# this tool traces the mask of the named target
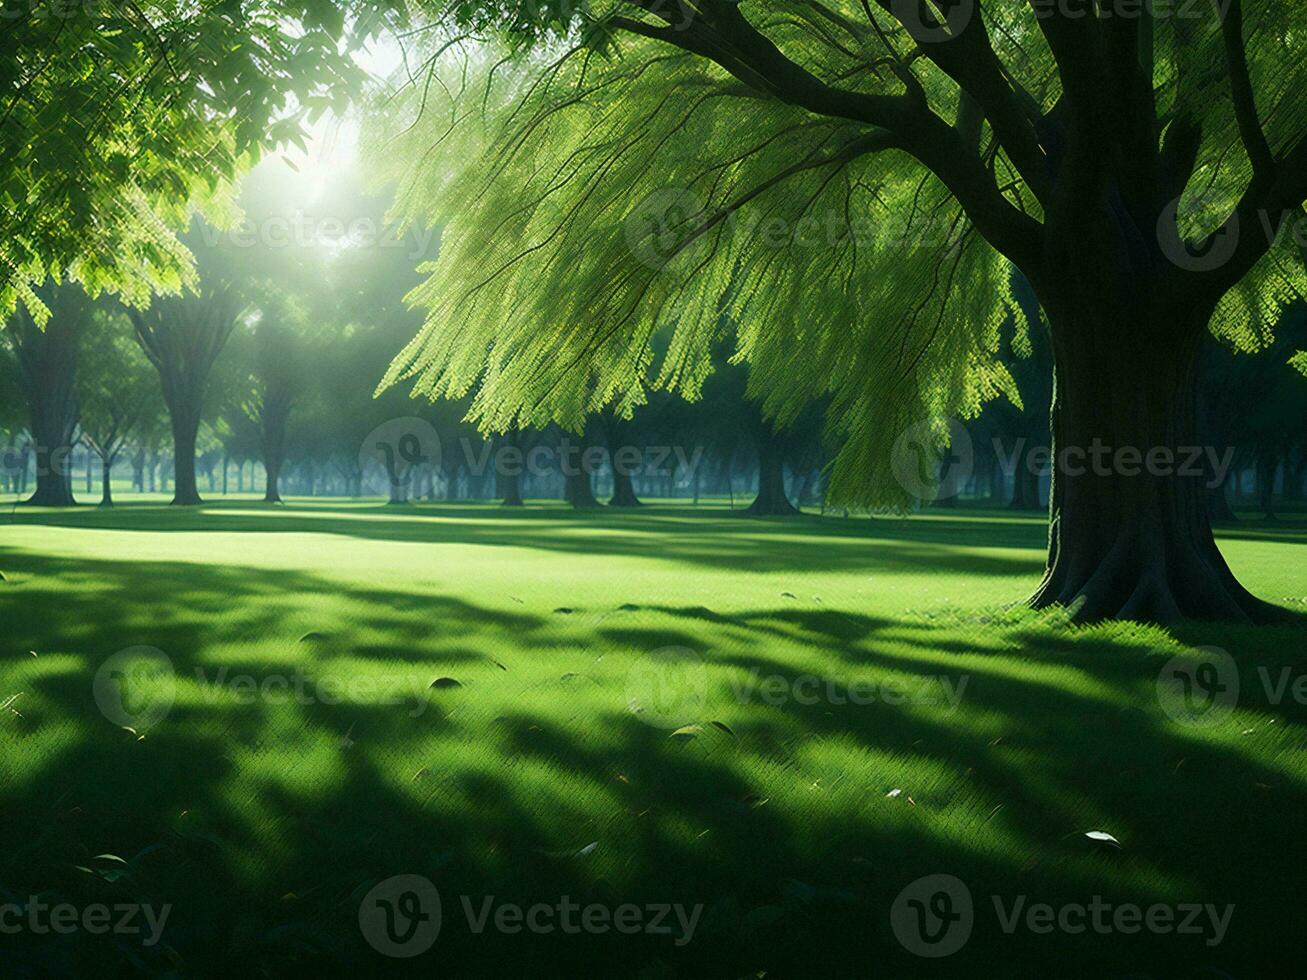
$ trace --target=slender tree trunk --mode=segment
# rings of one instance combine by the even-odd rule
[[[101,456],[102,470],[102,497],[99,506],[106,508],[113,506],[111,486],[111,479],[112,459],[108,456]]]
[[[1037,607],[1065,605],[1077,621],[1122,618],[1167,623],[1185,619],[1259,620],[1276,616],[1277,610],[1250,595],[1235,579],[1216,545],[1209,518],[1204,467],[1181,468],[1188,447],[1198,447],[1196,419],[1197,353],[1207,315],[1194,311],[1157,310],[1132,322],[1126,314],[1099,309],[1082,298],[1080,302],[1049,309],[1055,355],[1055,381],[1052,414],[1054,469],[1050,506],[1049,556],[1045,578],[1030,602]],[[1140,463],[1168,452],[1173,462]],[[1132,309],[1147,310],[1150,304],[1139,299]],[[1106,446],[1106,462],[1094,450]]]
[[[1025,459],[1019,459],[1016,463],[1013,475],[1013,490],[1009,509],[1023,511],[1039,510],[1039,476]]]
[[[765,421],[759,430],[758,445],[758,491],[755,499],[743,513],[753,516],[791,516],[799,513],[786,496],[784,477],[784,457],[779,440],[769,425]]]
[[[1259,455],[1257,462],[1257,477],[1259,500],[1259,506],[1268,522],[1278,520],[1274,505],[1274,496],[1276,476],[1279,469],[1279,459],[1277,453],[1270,451],[1266,451]]]
[[[522,465],[520,439],[520,432],[515,425],[500,438],[501,445],[493,458],[493,464],[495,471],[496,493],[502,500],[502,505],[506,507],[519,507],[523,506],[521,469]]]

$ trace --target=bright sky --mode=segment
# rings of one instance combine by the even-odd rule
[[[339,173],[350,170],[357,159],[359,124],[356,116],[341,118],[328,114],[308,127],[309,135],[306,150],[302,151],[295,147],[288,147],[279,154],[282,166],[295,173],[305,182],[308,200],[317,199]],[[403,60],[399,45],[391,36],[374,39],[367,48],[354,53],[354,60],[377,80],[390,77],[401,67]],[[266,163],[275,166],[274,157]]]

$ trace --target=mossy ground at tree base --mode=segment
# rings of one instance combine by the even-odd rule
[[[0,665],[0,904],[36,894],[71,902],[172,904],[162,943],[147,949],[119,937],[4,935],[0,958],[57,971],[397,975],[809,976],[1287,976],[1306,899],[1307,709],[1288,694],[1276,703],[1263,682],[1307,674],[1307,629],[1198,626],[1168,630],[1119,622],[1081,628],[1016,607],[1040,578],[1045,530],[1038,515],[952,510],[902,519],[746,520],[714,505],[575,512],[561,505],[424,504],[291,499],[275,508],[247,498],[180,510],[123,496],[113,510],[17,511],[0,523],[4,647]],[[679,946],[667,935],[474,934],[462,907],[495,902],[704,905],[692,941]],[[1008,909],[1024,895],[1026,903],[1206,903],[1235,906],[1220,944],[1195,935],[1003,932],[993,899]],[[357,905],[372,884],[395,874],[426,875],[443,896],[443,927],[432,951],[412,961],[383,959],[360,936]],[[1292,608],[1307,608],[1307,522],[1283,518],[1220,529],[1221,548],[1252,592]],[[955,875],[975,899],[975,930],[960,952],[940,960],[917,959],[896,941],[889,910],[905,885],[927,874]],[[92,679],[107,656],[138,644],[162,649],[175,667],[175,702],[165,718],[134,736],[97,710]],[[1158,676],[1169,659],[1195,646],[1220,646],[1237,660],[1241,692],[1229,716],[1197,727],[1176,721],[1158,699]],[[704,697],[656,702],[641,672],[671,646],[701,659]],[[320,698],[251,697],[237,679],[301,678]],[[1109,832],[1121,846],[1085,838],[1087,831]]]

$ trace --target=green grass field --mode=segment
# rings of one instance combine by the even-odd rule
[[[1298,962],[1307,861],[1307,712],[1291,685],[1307,671],[1307,628],[1071,626],[1012,607],[1038,580],[1045,530],[1039,518],[961,511],[902,519],[750,521],[710,508],[647,507],[633,514],[457,505],[400,507],[301,499],[279,508],[238,500],[182,512],[151,504],[0,517],[4,652],[0,665],[0,899],[172,905],[158,944],[118,936],[0,934],[0,973],[95,967],[100,972],[384,974],[682,977],[911,976],[1269,976]],[[463,901],[478,913],[490,903],[703,906],[689,932],[670,914],[671,931],[474,931]],[[363,939],[359,905],[375,884],[398,874],[424,875],[439,888],[444,919],[434,947],[417,960],[384,958]],[[1003,926],[1014,904],[1089,905],[1097,895],[1108,904],[1234,906],[1223,934],[1114,926],[1108,934]],[[1255,593],[1295,608],[1307,604],[1307,524],[1246,524],[1221,538],[1232,567]],[[975,902],[971,938],[948,958],[921,958],[900,944],[891,911],[906,886],[933,873],[955,876]],[[1182,715],[1157,682],[1172,657],[1216,645],[1235,658],[1240,688],[1232,711]],[[100,667],[118,650],[157,647],[172,669],[109,683]],[[101,710],[107,692],[138,720],[126,728]]]

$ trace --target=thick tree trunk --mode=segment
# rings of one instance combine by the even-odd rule
[[[34,447],[36,484],[33,494],[24,502],[31,505],[61,507],[75,505],[72,489],[72,440],[78,417],[74,380],[80,322],[74,318],[53,317],[42,330],[24,311],[14,317],[15,352],[21,384],[29,409],[30,430]]]
[[[752,516],[790,516],[800,513],[791,503],[786,495],[784,477],[784,456],[777,438],[765,421],[760,430],[758,441],[758,454],[759,476],[757,497],[743,513]]]
[[[593,493],[590,474],[585,472],[584,468],[578,466],[576,473],[565,473],[564,496],[565,502],[578,509],[598,507],[598,502]]]
[[[613,466],[613,493],[607,505],[622,508],[638,507],[642,505],[635,491],[631,475],[619,467]]]
[[[1036,607],[1066,606],[1077,621],[1119,618],[1166,623],[1187,619],[1258,621],[1277,617],[1279,611],[1249,594],[1235,579],[1215,543],[1207,508],[1206,469],[1190,456],[1198,445],[1196,421],[1197,348],[1206,316],[1187,325],[1178,309],[1146,325],[1127,323],[1121,315],[1096,316],[1083,305],[1059,323],[1057,310],[1050,310],[1056,355],[1052,421],[1054,464],[1048,563],[1044,580],[1030,602]]]
[[[1207,501],[1209,516],[1213,522],[1223,523],[1234,522],[1239,520],[1230,505],[1227,490],[1228,476],[1218,485],[1212,486],[1209,482],[1207,496]]]
[[[170,415],[174,444],[174,495],[172,505],[185,506],[202,504],[202,500],[198,493],[196,474],[196,446],[199,424],[199,411],[187,403],[171,407]]]

